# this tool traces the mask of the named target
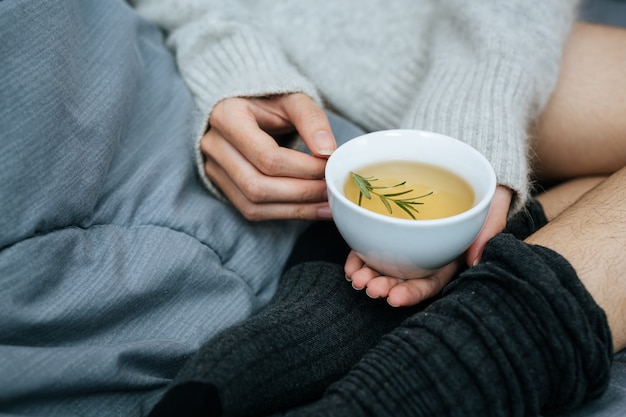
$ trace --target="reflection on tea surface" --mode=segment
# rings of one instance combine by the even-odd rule
[[[391,161],[382,163],[364,166],[356,170],[349,175],[344,185],[344,193],[346,197],[356,204],[375,212],[397,218],[425,220],[452,216],[467,210],[474,205],[474,193],[470,185],[459,176],[447,170],[433,165],[406,161]]]

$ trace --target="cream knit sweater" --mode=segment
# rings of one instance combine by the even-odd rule
[[[239,96],[258,96],[294,92],[306,92],[319,103],[347,118],[367,131],[395,128],[410,128],[430,130],[457,137],[478,149],[492,162],[499,182],[516,191],[511,213],[520,208],[527,198],[529,170],[527,159],[528,125],[546,103],[557,79],[562,46],[576,15],[576,0],[206,0],[135,0],[134,4],[140,13],[163,28],[167,37],[167,44],[175,53],[180,72],[194,95],[205,122],[215,103],[225,98]],[[201,156],[196,143],[196,151],[201,167]]]

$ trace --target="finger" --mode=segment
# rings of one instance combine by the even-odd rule
[[[392,306],[399,307],[403,307],[415,305],[439,294],[443,289],[461,269],[462,263],[462,259],[459,259],[447,265],[429,277],[405,280],[390,289],[387,298],[387,302]]]
[[[351,276],[352,285],[356,290],[361,290],[367,287],[371,280],[381,275],[380,273],[365,266],[354,272]]]
[[[247,220],[254,221],[296,219],[303,220],[328,220],[332,218],[328,204],[326,201],[319,203],[271,203],[259,204],[251,202],[220,168],[217,164],[205,165],[205,170],[210,171],[210,177],[215,184],[219,187],[228,199]]]
[[[466,253],[466,261],[469,267],[479,263],[485,246],[488,241],[505,228],[508,214],[512,197],[512,191],[508,188],[498,184],[491,206],[490,210],[483,228]]]
[[[247,159],[258,170],[267,176],[288,177],[307,179],[320,179],[324,178],[325,160],[288,148],[280,147],[272,136],[260,128],[257,116],[260,112],[255,106],[260,100],[254,102],[242,99],[229,99],[219,103],[214,109],[211,118],[211,129],[215,130]],[[209,149],[203,147],[203,153],[207,153]],[[204,145],[208,146],[205,141]]]
[[[358,270],[364,267],[364,262],[358,256],[354,251],[350,251],[344,266],[344,271],[346,278],[350,281],[353,274]]]
[[[336,141],[332,132],[326,113],[307,95],[301,93],[286,95],[284,109],[287,114],[310,151],[315,155],[323,157],[329,156],[336,148]]]
[[[395,287],[402,284],[402,280],[395,278],[387,276],[380,276],[380,275],[373,278],[367,283],[366,290],[366,294],[371,298],[385,298],[389,295],[391,290]]]
[[[391,306],[398,307],[403,307],[415,305],[438,294],[443,288],[441,280],[434,276],[432,277],[406,280],[391,288],[387,297],[387,301]]]
[[[249,202],[253,204],[280,203],[321,203],[327,201],[326,184],[324,180],[320,179],[315,180],[286,177],[271,177],[262,173],[227,141],[215,133],[208,149],[203,150],[206,156],[205,169],[206,175],[215,182],[230,199],[228,192],[234,185]],[[228,177],[230,181],[226,182],[224,177]]]
[[[327,202],[315,203],[266,203],[262,204],[252,203],[225,175],[220,177],[217,185],[220,187],[228,199],[247,220],[254,221],[277,220],[285,220],[289,219],[298,220],[330,220],[332,218],[329,206]]]

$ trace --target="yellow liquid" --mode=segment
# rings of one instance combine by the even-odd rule
[[[425,195],[427,196],[411,200],[422,204],[415,204],[411,205],[415,210],[409,210],[417,220],[437,219],[451,216],[464,212],[473,206],[475,197],[473,190],[467,182],[457,175],[447,170],[432,165],[420,163],[403,161],[393,161],[361,167],[353,172],[368,179],[372,187],[386,186],[391,188],[381,189],[374,189],[370,194],[372,199],[367,199],[364,194],[361,199],[361,206],[375,212],[393,217],[413,220],[411,216],[389,198],[405,200]],[[360,191],[350,174],[344,184],[344,193],[346,197],[358,205]],[[389,209],[374,192],[382,194],[398,193],[411,190],[411,192],[403,195],[388,198]],[[393,186],[405,181],[405,185]]]

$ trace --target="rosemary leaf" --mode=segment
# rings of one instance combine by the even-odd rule
[[[366,198],[371,199],[370,190],[372,188],[368,180],[372,178],[371,177],[367,178],[361,176],[353,172],[351,172],[352,177],[361,194],[365,196]]]
[[[397,202],[396,203],[399,208],[406,212],[412,219],[416,219],[416,218],[412,211],[415,211],[416,213],[420,213],[419,212],[418,210],[411,206],[405,206],[404,204]]]
[[[432,195],[433,191],[419,196],[402,199],[398,197],[411,193],[413,189],[403,191],[383,193],[379,193],[377,190],[394,188],[405,185],[407,181],[403,181],[391,186],[373,186],[371,183],[379,180],[373,177],[364,177],[351,171],[351,176],[359,191],[358,205],[361,206],[363,196],[370,200],[373,194],[377,196],[390,214],[393,214],[391,203],[393,203],[398,207],[409,215],[412,219],[416,219],[415,214],[420,213],[414,205],[421,205],[425,203],[416,200]]]
[[[379,197],[381,201],[385,206],[389,212],[390,213],[392,213],[392,209],[387,199],[384,195],[379,195]]]

